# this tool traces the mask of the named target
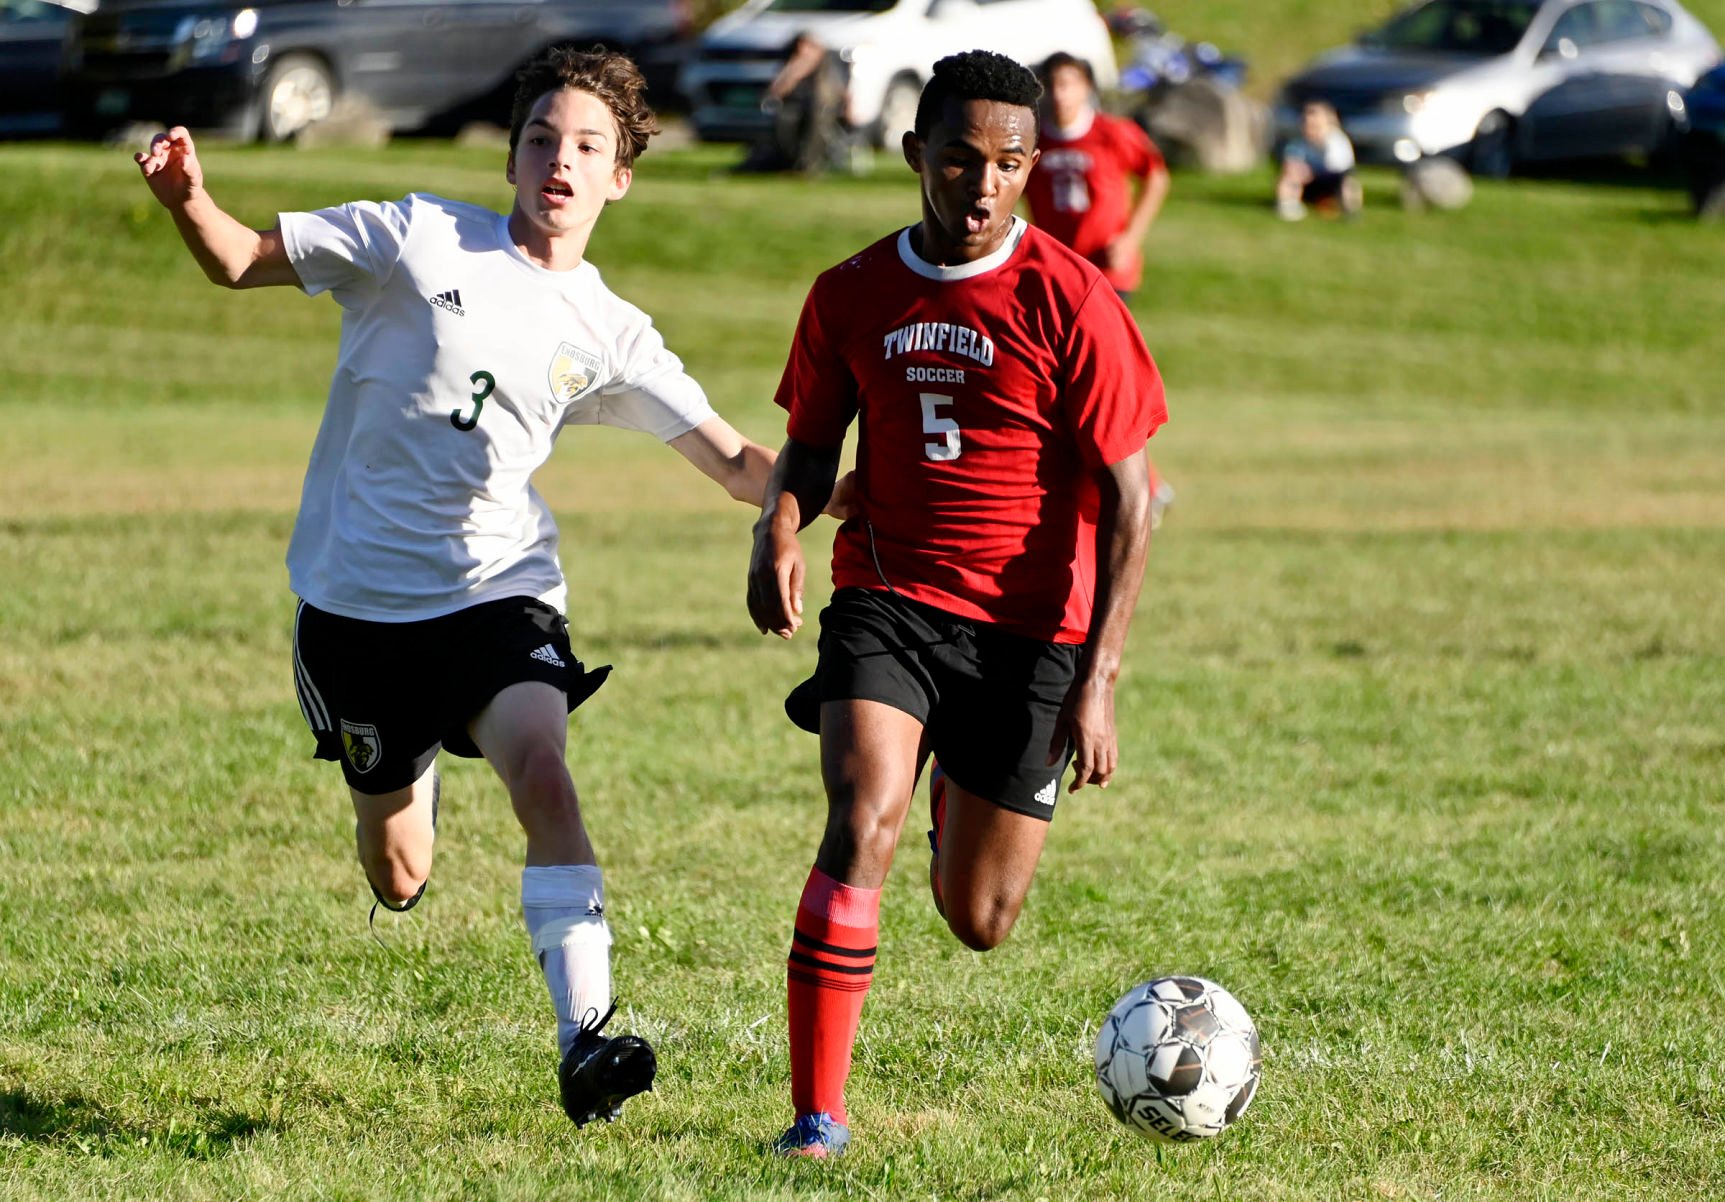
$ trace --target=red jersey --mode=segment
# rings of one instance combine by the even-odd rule
[[[1029,179],[1024,194],[1036,224],[1101,269],[1115,289],[1128,292],[1137,288],[1142,279],[1142,260],[1136,247],[1125,271],[1109,273],[1104,250],[1128,225],[1132,201],[1128,178],[1143,180],[1165,168],[1163,157],[1148,135],[1133,121],[1096,111],[1088,127],[1069,137],[1049,125],[1039,132],[1040,158]]]
[[[975,263],[943,268],[925,262],[912,251],[909,228],[882,240],[817,278],[805,304],[775,401],[789,411],[788,436],[823,449],[840,446],[853,419],[859,422],[857,465],[860,516],[842,524],[834,543],[833,586],[886,589],[957,615],[1046,641],[1081,644],[1088,636],[1095,585],[1096,472],[1138,452],[1166,416],[1162,382],[1136,323],[1097,270],[1051,238],[1016,219],[1003,249]]]

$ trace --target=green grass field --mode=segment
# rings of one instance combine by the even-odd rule
[[[763,1146],[788,1120],[782,957],[822,813],[813,746],[778,710],[815,649],[757,637],[741,606],[750,514],[644,438],[577,428],[541,477],[562,521],[576,648],[617,675],[574,723],[571,760],[607,870],[624,1020],[659,1046],[662,1084],[613,1127],[576,1134],[555,1105],[551,1020],[517,915],[519,838],[501,790],[481,766],[448,760],[440,853],[426,905],[370,940],[340,774],[313,761],[293,696],[283,550],[334,351],[337,307],[287,292],[229,295],[204,283],[122,152],[48,146],[0,151],[0,250],[10,303],[0,340],[0,1198],[191,1198],[1700,1199],[1725,1193],[1725,946],[1725,411],[1718,400],[1724,234],[1689,222],[1677,192],[1535,181],[1485,187],[1464,213],[1408,217],[1374,174],[1361,223],[1280,225],[1264,203],[1269,178],[1178,178],[1135,309],[1168,378],[1173,418],[1155,448],[1180,497],[1157,539],[1120,697],[1124,766],[1114,788],[1065,801],[1024,920],[1005,947],[978,958],[947,937],[927,898],[916,817],[885,898],[881,958],[851,1087],[855,1151],[832,1166],[773,1162]],[[909,174],[813,183],[720,178],[721,153],[651,153],[592,247],[610,285],[649,310],[724,412],[757,439],[781,437],[771,393],[805,287],[816,271],[915,216]],[[1089,1079],[1089,1041],[1112,999],[1139,980],[1177,970],[1226,982],[1256,1015],[1267,1047],[1263,1088],[1245,1122],[1213,1144],[1158,1151],[1113,1124]],[[217,199],[258,225],[278,210],[423,189],[505,206],[498,154],[407,142],[381,153],[208,150]]]

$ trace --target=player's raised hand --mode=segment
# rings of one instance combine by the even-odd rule
[[[751,618],[762,633],[790,639],[802,624],[803,597],[805,566],[801,548],[793,529],[789,532],[780,529],[778,523],[763,522],[757,530],[748,573],[747,602]]]
[[[191,136],[183,126],[177,126],[153,137],[147,150],[134,155],[143,177],[160,203],[169,208],[183,205],[196,193],[203,189],[204,177]]]
[[[1069,689],[1050,743],[1047,763],[1057,764],[1069,743],[1074,748],[1073,777],[1069,790],[1076,792],[1089,783],[1106,789],[1118,765],[1118,748],[1112,687],[1104,681],[1080,677]]]

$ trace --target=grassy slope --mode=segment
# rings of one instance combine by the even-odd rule
[[[857,1058],[857,1154],[834,1172],[768,1162],[759,1148],[783,1120],[782,948],[818,815],[812,748],[776,711],[813,646],[763,646],[739,611],[748,516],[644,440],[581,430],[542,475],[564,522],[578,648],[621,670],[576,723],[571,755],[610,874],[622,999],[664,1054],[664,1084],[617,1128],[575,1138],[552,1102],[548,1021],[513,909],[518,838],[496,786],[474,765],[452,766],[437,876],[426,908],[369,943],[338,780],[309,761],[286,670],[282,549],[333,349],[335,307],[286,295],[228,295],[203,285],[118,154],[53,148],[11,151],[0,199],[0,262],[28,265],[28,297],[0,331],[0,914],[0,1197],[777,1197],[1672,1198],[1721,1192],[1721,903],[1725,610],[1725,424],[1716,401],[1719,231],[1692,226],[1671,193],[1530,183],[1485,188],[1468,211],[1438,220],[1389,212],[1383,176],[1362,224],[1278,226],[1261,206],[1267,180],[1182,180],[1154,240],[1155,280],[1137,311],[1169,378],[1174,415],[1157,455],[1182,494],[1157,547],[1121,703],[1127,769],[1115,789],[1066,803],[1028,912],[1012,942],[980,959],[945,938],[922,892],[914,829],[886,899],[883,964]],[[767,440],[780,428],[767,398],[809,275],[906,217],[910,186],[900,177],[809,184],[712,178],[718,155],[648,158],[634,194],[605,218],[594,254],[613,286],[648,308],[738,425]],[[1179,969],[1223,979],[1254,1009],[1270,1049],[1265,1084],[1248,1122],[1215,1145],[1156,1154],[1109,1123],[1086,1076],[1086,1040],[1111,999],[1138,978]],[[221,198],[244,217],[413,186],[503,204],[495,155],[417,144],[380,155],[212,152]]]

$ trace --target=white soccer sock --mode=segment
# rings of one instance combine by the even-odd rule
[[[610,1004],[610,933],[603,913],[603,888],[601,870],[595,865],[527,866],[522,872],[522,904],[523,916],[556,1013],[560,1055],[567,1054],[585,1017],[603,1017]]]

